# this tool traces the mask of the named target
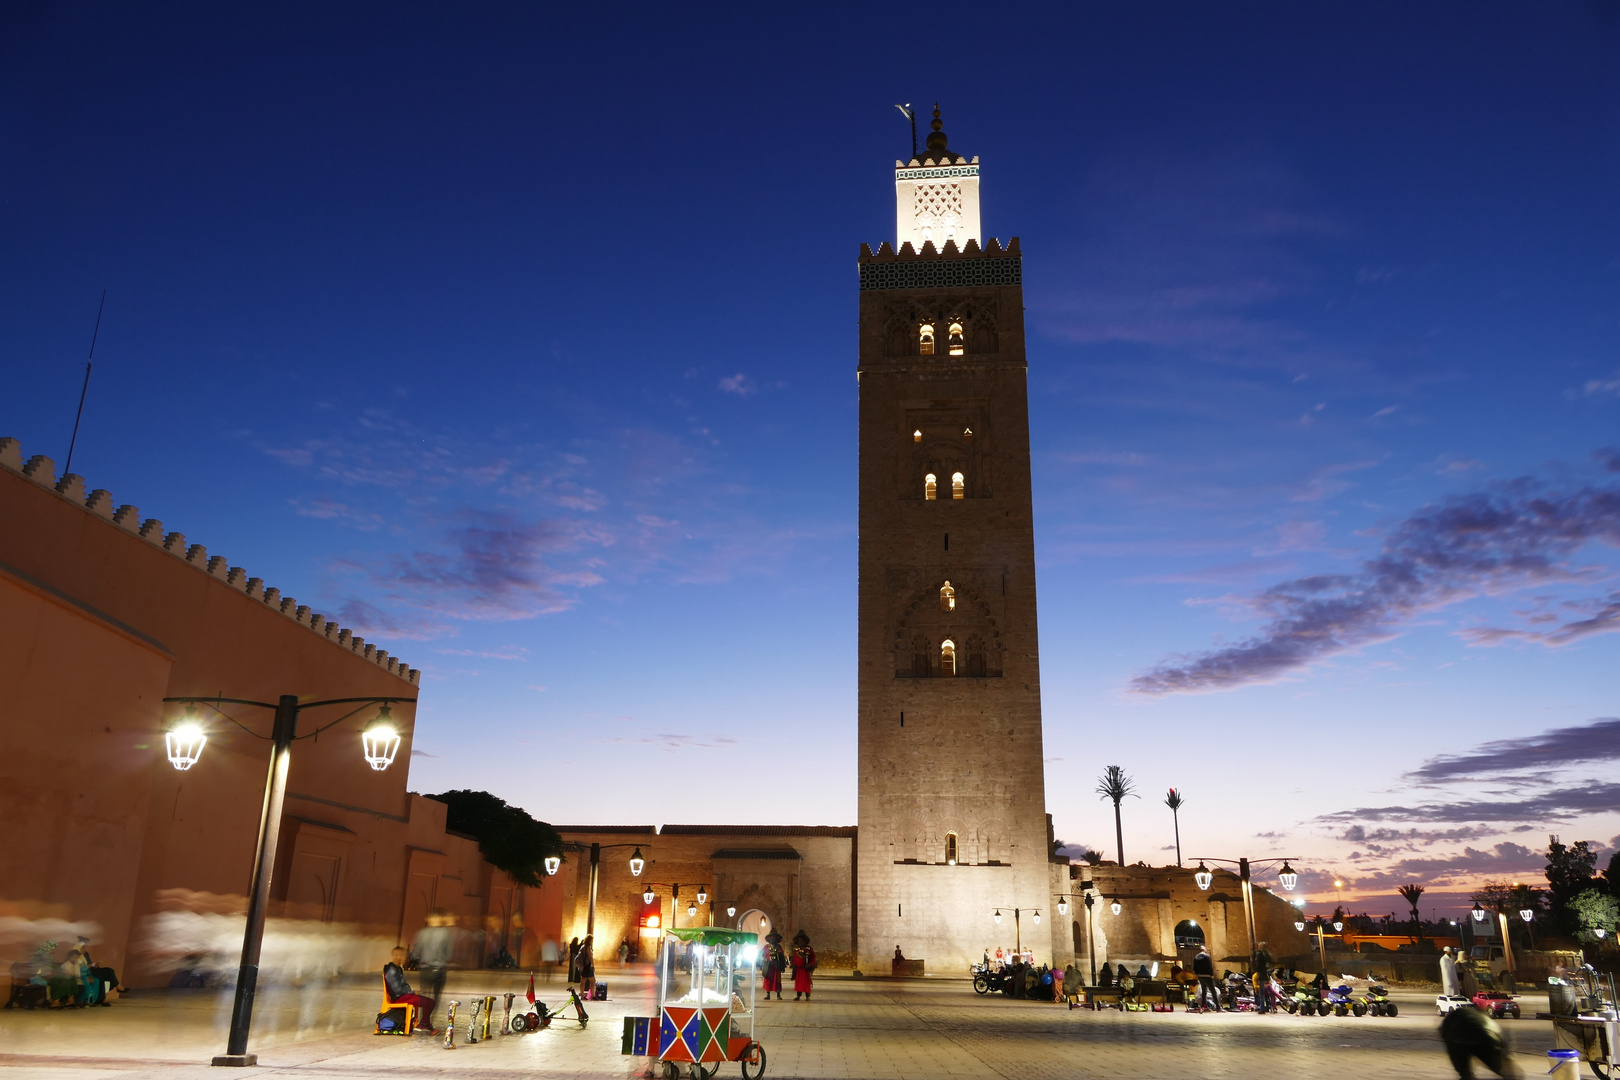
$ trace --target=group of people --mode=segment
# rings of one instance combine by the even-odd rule
[[[782,1000],[782,981],[784,972],[791,968],[796,1001],[810,999],[813,986],[813,974],[817,965],[816,954],[806,933],[802,929],[792,938],[792,950],[784,950],[782,934],[773,931],[766,935],[761,954],[761,968],[766,1001],[775,992],[778,1000]]]
[[[96,964],[90,952],[88,938],[79,937],[76,944],[61,962],[54,961],[55,941],[42,942],[28,963],[29,975],[25,986],[43,989],[43,1004],[52,1008],[101,1006],[110,1007],[110,993],[123,990],[114,969]],[[14,991],[13,1001],[19,996]]]

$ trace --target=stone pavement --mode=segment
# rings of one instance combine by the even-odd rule
[[[1097,1012],[975,995],[964,980],[821,980],[813,1002],[761,1002],[757,1039],[769,1053],[767,1080],[908,1080],[948,1076],[992,1080],[1248,1078],[1322,1073],[1347,1080],[1381,1077],[1441,1080],[1453,1076],[1437,1040],[1432,995],[1396,994],[1403,1011],[1397,1019]],[[394,1076],[511,1078],[626,1078],[643,1075],[648,1059],[620,1056],[621,1016],[653,1014],[654,988],[649,973],[605,973],[614,1000],[589,1003],[590,1024],[558,1019],[548,1031],[491,1040],[445,1052],[439,1039],[380,1037],[369,1034],[380,997],[370,984],[266,989],[259,997],[252,1047],[262,1065],[251,1073],[293,1080],[345,1080]],[[230,998],[229,991],[139,991],[109,1008],[50,1012],[0,1011],[0,1080],[96,1080],[230,1076],[206,1063],[224,1048]],[[1542,1075],[1552,1039],[1550,1023],[1506,1020],[1526,1075]],[[484,972],[453,975],[447,996],[523,991],[527,976]],[[539,987],[541,1000],[553,1002],[564,996],[558,983]],[[1523,998],[1526,1016],[1546,1007],[1540,994]],[[739,1076],[735,1063],[720,1072],[724,1080]]]

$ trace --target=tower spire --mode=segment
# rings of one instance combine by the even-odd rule
[[[926,140],[927,150],[931,153],[944,153],[947,148],[947,137],[943,130],[939,104],[936,102],[933,111],[933,116],[931,124],[931,131]]]

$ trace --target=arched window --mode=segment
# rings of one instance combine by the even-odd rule
[[[948,349],[949,355],[960,356],[964,354],[964,336],[962,323],[953,323],[949,325],[948,338]]]
[[[963,435],[964,439],[969,440],[973,439],[973,432],[970,426],[964,428]]]
[[[963,473],[959,472],[955,472],[952,476],[952,498],[959,500],[965,498],[965,479]]]
[[[955,591],[951,583],[947,580],[940,589],[940,601],[941,611],[948,612],[954,611],[955,605]]]
[[[922,441],[923,435],[919,428],[913,431],[913,439],[915,443],[919,443]]]
[[[956,866],[958,859],[959,847],[958,836],[954,831],[946,834],[945,845],[945,860],[948,866]]]
[[[956,675],[955,662],[955,646],[953,641],[946,639],[941,645],[941,663],[940,672],[942,676],[952,676]]]
[[[925,500],[935,500],[937,497],[937,478],[935,474],[930,473],[925,476]]]
[[[934,328],[932,324],[923,324],[919,331],[920,353],[925,356],[934,354],[935,339]]]

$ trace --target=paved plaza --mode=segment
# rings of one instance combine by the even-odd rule
[[[1397,1019],[1099,1012],[975,995],[966,981],[824,978],[811,1003],[761,1002],[757,1037],[769,1054],[767,1080],[802,1078],[901,1080],[946,1077],[1028,1080],[1086,1077],[1177,1080],[1313,1075],[1360,1080],[1372,1077],[1444,1078],[1453,1076],[1438,1042],[1432,994],[1400,993],[1401,1014]],[[620,1056],[621,1016],[652,1014],[656,996],[646,970],[633,974],[607,973],[614,1000],[591,1003],[589,1026],[561,1019],[546,1031],[444,1050],[439,1039],[371,1036],[379,995],[371,984],[270,989],[261,994],[252,1048],[261,1058],[256,1074],[304,1078],[443,1077],[630,1077],[644,1074],[648,1059]],[[206,1063],[225,1046],[229,991],[138,991],[109,1008],[50,1012],[0,1011],[0,1074],[54,1080],[222,1076]],[[1528,1019],[1507,1022],[1524,1074],[1541,1075],[1552,1040],[1551,1024]],[[455,996],[523,990],[527,979],[511,973],[463,973],[449,984]],[[1525,996],[1526,1015],[1546,1008],[1543,995]],[[539,996],[554,1003],[561,996],[556,982]],[[737,1078],[738,1065],[726,1064],[720,1077]]]

